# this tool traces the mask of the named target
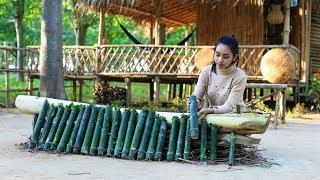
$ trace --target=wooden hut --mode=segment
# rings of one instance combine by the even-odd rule
[[[306,87],[313,72],[320,72],[320,54],[317,50],[320,45],[320,0],[314,0],[199,0],[94,0],[78,0],[77,6],[82,9],[90,9],[100,13],[99,48],[71,47],[65,54],[66,59],[70,57],[74,59],[93,59],[97,61],[90,66],[97,68],[91,71],[97,73],[99,77],[114,80],[124,80],[129,88],[132,81],[150,82],[151,97],[157,104],[159,100],[159,83],[180,84],[194,84],[197,79],[199,71],[194,65],[193,61],[196,54],[201,48],[211,48],[215,41],[222,35],[235,33],[240,43],[240,67],[246,71],[249,82],[265,83],[260,72],[260,65],[261,59],[266,50],[277,47],[290,51],[295,61],[295,73],[288,86],[293,88],[297,98],[300,98],[300,90]],[[139,22],[150,22],[150,38],[154,39],[154,45],[104,45],[105,34],[104,23],[104,17],[106,13],[118,14],[131,17]],[[196,36],[196,46],[184,47],[162,45],[165,38],[165,28],[177,27],[180,26],[188,27],[193,26],[197,27]],[[278,6],[277,24],[268,17],[274,5]],[[85,57],[74,57],[80,52],[85,52]],[[89,68],[82,67],[85,72]],[[248,92],[249,98],[253,92]]]

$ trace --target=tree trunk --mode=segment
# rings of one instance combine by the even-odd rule
[[[15,25],[17,44],[17,48],[23,48],[24,46],[23,28],[23,24],[24,10],[25,0],[17,0],[15,5],[16,7]],[[17,69],[22,70],[23,68],[23,54],[21,50],[17,50]],[[24,73],[22,72],[18,72],[17,75],[17,80],[20,81],[24,81]]]
[[[61,8],[62,4],[62,0],[43,0],[42,3],[41,36],[40,59],[40,90],[41,96],[49,97],[59,99],[66,99],[66,95],[64,85],[63,69],[62,54],[62,10]]]
[[[84,25],[79,25],[75,27],[77,28],[74,28],[75,32],[76,40],[76,45],[86,45],[86,39],[87,31],[89,27],[89,25],[87,24],[82,24]]]

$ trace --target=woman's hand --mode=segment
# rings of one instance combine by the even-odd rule
[[[198,113],[198,120],[200,120],[200,121],[204,118],[206,114],[210,114],[215,112],[214,111],[212,108],[202,108]]]

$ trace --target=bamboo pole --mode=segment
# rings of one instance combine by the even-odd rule
[[[154,102],[154,82],[150,82],[149,85],[149,102]]]
[[[179,84],[179,98],[181,98],[182,100],[183,96],[183,84]]]
[[[160,103],[160,77],[156,76],[154,79],[154,104],[159,105]]]
[[[167,99],[169,103],[171,100],[171,94],[172,88],[172,84],[169,83],[167,86]]]
[[[126,105],[127,107],[131,105],[131,79],[129,78],[125,78],[125,82],[126,96]]]
[[[307,35],[306,40],[306,46],[305,50],[307,51],[306,54],[306,58],[305,73],[305,81],[306,85],[308,85],[310,74],[310,69],[311,71],[310,65],[311,61],[310,56],[310,46],[311,28],[312,10],[312,1],[307,1],[307,13],[308,11],[306,18],[306,24],[307,22],[306,31]],[[299,95],[300,95],[300,91],[299,90]],[[299,97],[300,100],[300,96]]]
[[[79,102],[82,102],[82,94],[83,90],[82,92],[83,86],[83,80],[79,80]]]
[[[274,128],[277,129],[278,127],[278,122],[279,108],[280,104],[279,103],[280,95],[280,91],[278,90],[276,90],[275,94],[276,92],[276,104],[275,108],[274,123]]]
[[[283,39],[283,44],[289,44],[290,28],[290,0],[285,0],[284,5],[284,17],[285,15],[284,20]]]
[[[285,90],[280,90],[279,96],[280,94],[279,101],[279,110],[281,122],[283,124],[285,124],[285,120],[286,106],[286,101]]]
[[[305,0],[301,0],[300,3],[301,3],[300,8],[299,15],[300,13],[301,19],[301,49],[300,72],[299,70],[301,80],[304,82],[305,82],[307,78],[306,67],[307,62],[306,49],[306,30],[305,32],[306,24],[305,25],[306,17],[306,13]]]
[[[5,103],[6,107],[9,107],[10,105],[10,73],[11,72],[7,71],[5,73],[5,79],[6,95],[6,99]],[[4,49],[4,53],[5,69],[8,70],[9,70],[9,65],[8,54],[8,50],[6,49]],[[8,45],[6,41],[4,43],[5,48],[6,47],[8,46]]]
[[[151,15],[150,20],[150,44],[155,44],[154,33],[155,22],[153,17]]]
[[[100,45],[104,44],[105,30],[104,32],[105,20],[105,13],[103,9],[103,8],[100,9],[99,20],[99,32],[98,45]]]
[[[33,95],[33,77],[30,77],[29,75],[28,82],[28,95],[31,96]]]
[[[76,101],[77,99],[76,86],[77,88],[76,80],[72,80],[73,84],[72,86],[73,90],[73,101]]]
[[[156,0],[156,12],[155,29],[156,33],[155,31],[155,45],[159,45],[162,44],[161,41],[162,37],[161,39],[161,21],[162,11],[162,7],[161,0]]]

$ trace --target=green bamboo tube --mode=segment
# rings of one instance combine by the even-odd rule
[[[37,120],[39,116],[39,114],[34,114],[33,117],[32,125],[33,127],[32,132],[34,132],[34,130]]]
[[[85,106],[84,111],[84,113],[81,120],[78,132],[77,133],[76,141],[75,141],[73,149],[73,153],[78,154],[80,153],[83,142],[85,135],[85,134],[88,124],[92,109],[92,108],[91,104],[90,106]]]
[[[166,134],[168,126],[168,125],[165,119],[162,119],[161,122],[158,138],[156,149],[156,151],[154,159],[159,161],[162,160],[163,156],[163,151],[165,142]]]
[[[120,127],[121,119],[121,112],[119,108],[116,108],[114,112],[112,125],[109,140],[107,150],[107,156],[113,156],[116,142],[119,128]]]
[[[215,125],[211,125],[210,128],[211,131],[210,136],[211,141],[210,148],[210,160],[212,161],[216,161],[217,159],[217,127]]]
[[[108,134],[111,128],[112,120],[112,107],[109,105],[107,105],[105,109],[105,113],[102,127],[101,132],[100,141],[99,139],[98,155],[102,156],[102,155],[106,154],[108,140],[109,138],[109,134]]]
[[[130,109],[125,109],[122,114],[122,118],[120,126],[118,133],[116,144],[114,152],[114,156],[116,157],[120,157],[122,152],[123,147],[126,135],[126,134],[128,123],[130,116]]]
[[[149,142],[152,129],[154,121],[155,111],[151,109],[148,113],[144,130],[141,142],[140,145],[140,149],[139,147],[137,159],[140,160],[144,160],[146,155],[147,149]]]
[[[69,117],[71,110],[72,109],[68,106],[66,107],[65,107],[63,115],[59,123],[58,129],[57,130],[53,141],[51,145],[51,150],[56,150],[57,147],[59,143],[62,136],[63,132],[65,128],[66,123]]]
[[[74,105],[71,109],[70,115],[66,123],[66,126],[63,133],[59,143],[57,147],[57,153],[65,152],[66,146],[70,138],[74,124],[75,124],[75,120],[77,119],[77,116],[79,112],[79,108],[75,106]]]
[[[49,150],[51,146],[53,140],[55,136],[56,132],[57,129],[61,119],[64,112],[64,107],[59,105],[58,110],[54,119],[53,118],[53,122],[49,133],[45,142],[44,147],[43,149],[45,150]]]
[[[168,149],[167,154],[167,161],[171,161],[174,160],[175,153],[176,149],[177,139],[179,128],[179,118],[176,116],[175,115],[172,119],[172,124],[170,133]]]
[[[207,147],[207,121],[204,119],[203,118],[201,125],[201,137],[200,144],[201,142],[200,149],[200,162],[205,162],[207,159],[206,153]]]
[[[73,127],[71,135],[68,143],[66,149],[66,153],[71,153],[73,152],[73,148],[75,143],[78,131],[80,126],[81,120],[83,116],[84,112],[84,108],[82,108],[79,113],[75,122],[74,123],[74,127]]]
[[[49,109],[49,113],[43,129],[42,132],[42,133],[39,139],[38,146],[39,149],[42,149],[44,145],[51,128],[53,120],[55,116],[57,109],[58,108],[52,105],[50,105]]]
[[[96,107],[93,107],[92,110],[89,120],[87,128],[81,150],[81,153],[86,154],[86,155],[89,154],[90,147],[92,140],[93,135],[95,126],[96,124],[97,119],[100,108]]]
[[[189,99],[190,103],[190,133],[190,137],[193,139],[198,139],[199,134],[198,123],[198,108],[197,97],[195,95],[191,95]]]
[[[148,147],[146,156],[146,160],[152,160],[154,159],[155,151],[156,151],[157,139],[159,134],[159,130],[161,122],[161,119],[159,115],[156,115],[155,118],[154,124],[152,130],[150,140]]]
[[[40,134],[41,128],[42,130],[43,125],[45,122],[45,116],[49,107],[49,104],[47,100],[44,100],[46,101],[42,104],[41,109],[39,115],[35,124],[34,130],[30,140],[29,147],[31,149],[35,147],[36,147]]]
[[[97,121],[95,127],[93,136],[90,148],[90,150],[89,154],[92,155],[96,155],[97,153],[97,146],[98,148],[101,132],[101,131],[104,119],[105,109],[106,108],[100,108],[100,110],[98,114]]]
[[[176,148],[175,160],[177,161],[178,159],[183,157],[184,145],[185,141],[186,125],[188,120],[188,116],[184,115],[182,115],[182,117],[180,119],[180,125],[178,138]]]
[[[38,112],[37,114],[36,112],[33,116],[32,126],[33,126],[32,132],[34,132],[34,130],[37,120],[39,116]],[[40,97],[40,92],[38,91],[36,96],[39,97]]]
[[[234,158],[235,144],[235,139],[236,137],[234,132],[231,132],[230,137],[230,142],[229,157],[229,165],[233,165],[235,160]]]
[[[183,158],[186,160],[188,160],[190,156],[191,143],[190,130],[190,119],[188,119],[187,122],[185,137],[184,147],[184,151]]]
[[[136,158],[138,150],[141,140],[143,134],[143,130],[145,125],[146,120],[148,111],[148,109],[144,108],[140,111],[138,118],[138,120],[133,137],[132,142],[129,153],[129,158],[134,159]]]
[[[132,141],[132,140],[134,133],[137,122],[137,118],[138,114],[135,110],[131,110],[130,115],[130,119],[128,125],[127,132],[126,130],[126,135],[123,148],[122,151],[121,158],[128,158],[130,148]]]

